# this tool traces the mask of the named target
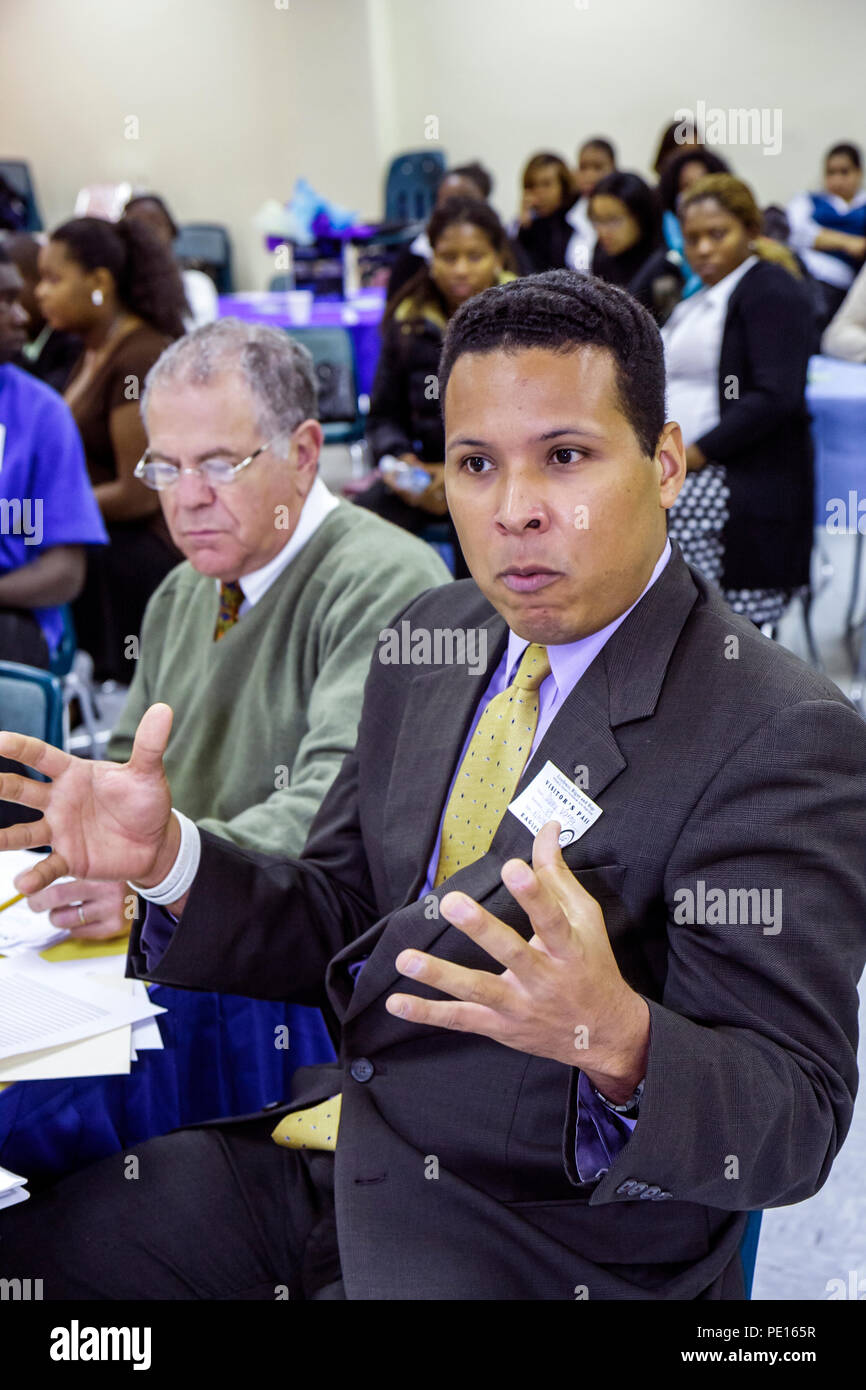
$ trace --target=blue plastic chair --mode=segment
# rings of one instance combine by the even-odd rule
[[[759,1240],[762,1217],[762,1211],[756,1210],[748,1213],[746,1230],[741,1243],[740,1250],[745,1287],[745,1295],[747,1300],[751,1299],[758,1244]]]
[[[234,292],[231,243],[226,228],[220,224],[184,224],[174,242],[174,252],[179,262],[186,268],[202,269],[213,276],[219,294],[224,295]]]
[[[59,748],[63,748],[63,690],[59,678],[49,672],[29,665],[0,661],[0,725],[3,729],[41,739]]]
[[[408,151],[398,156],[392,161],[386,178],[385,199],[385,221],[405,222],[426,221],[433,209],[437,189],[446,168],[445,156],[442,150]]]
[[[30,232],[42,230],[43,223],[39,212],[29,164],[24,161],[14,160],[0,160],[0,171],[14,191],[25,201],[27,217],[24,230]]]
[[[358,392],[355,353],[351,334],[346,328],[339,326],[291,327],[285,331],[308,349],[313,359],[318,391],[319,418],[322,424],[325,444],[355,444],[364,437],[365,415]]]

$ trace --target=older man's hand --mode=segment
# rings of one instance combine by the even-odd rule
[[[51,777],[48,784],[13,774],[0,775],[0,799],[19,803],[42,811],[42,819],[0,830],[0,850],[29,848],[50,844],[51,854],[14,880],[19,891],[31,896],[67,873],[77,878],[116,881],[132,880],[149,887],[163,880],[177,857],[180,835],[177,819],[171,816],[171,795],[162,760],[171,727],[172,713],[168,705],[156,704],[145,713],[137,729],[131,758],[126,765],[79,759],[37,739],[7,732],[0,733],[0,754]]]
[[[627,985],[616,964],[600,907],[565,865],[558,846],[559,824],[549,821],[535,838],[532,868],[516,859],[505,862],[501,880],[526,913],[536,933],[529,942],[462,892],[447,893],[440,902],[441,915],[485,950],[504,970],[500,972],[473,970],[413,949],[403,950],[395,961],[399,971],[461,1001],[432,1001],[415,995],[393,994],[385,1001],[389,1012],[413,1022],[480,1034],[521,1051],[579,1067],[614,1104],[626,1102],[645,1073],[649,1046],[649,1010],[646,1002]]]
[[[107,939],[129,934],[131,923],[125,915],[126,900],[131,894],[128,884],[117,882],[106,882],[75,879],[56,883],[29,896],[26,903],[36,913],[48,911],[49,921],[54,928],[67,930],[77,939],[96,940]]]

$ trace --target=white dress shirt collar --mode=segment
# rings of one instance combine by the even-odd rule
[[[572,643],[561,645],[548,645],[547,651],[552,677],[559,696],[558,704],[568,694],[609,639],[657,580],[671,558],[671,544],[668,538],[644,590],[632,605],[605,627]],[[505,678],[506,685],[512,680],[520,659],[530,643],[510,630],[508,644]]]

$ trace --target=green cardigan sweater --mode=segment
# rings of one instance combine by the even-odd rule
[[[217,643],[212,639],[218,611],[217,584],[185,562],[169,573],[149,602],[142,629],[141,654],[128,699],[107,749],[109,759],[127,761],[140,717],[154,701],[172,706],[174,721],[165,760],[174,805],[203,827],[248,848],[284,856],[300,854],[315,812],[356,740],[364,682],[382,630],[422,591],[450,581],[451,575],[432,548],[370,512],[341,501],[257,603]]]

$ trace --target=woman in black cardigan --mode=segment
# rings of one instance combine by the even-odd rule
[[[689,473],[669,519],[669,533],[678,540],[687,560],[716,582],[733,608],[759,624],[777,622],[795,590],[808,585],[813,526],[813,455],[805,397],[806,374],[814,333],[809,301],[787,249],[760,239],[761,214],[747,185],[727,174],[701,178],[680,200],[686,257],[704,282],[704,290],[679,304],[662,331],[666,354],[669,417],[681,423]]]

